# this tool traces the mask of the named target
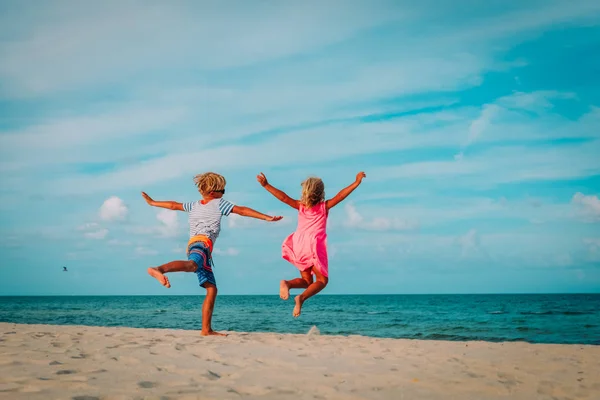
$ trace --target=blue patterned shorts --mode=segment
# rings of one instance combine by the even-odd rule
[[[197,266],[196,272],[200,286],[204,286],[207,282],[216,286],[216,280],[212,268],[214,265],[212,259],[210,250],[204,242],[194,242],[188,248],[188,260],[194,261]]]

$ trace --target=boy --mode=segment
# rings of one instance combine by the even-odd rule
[[[180,203],[172,201],[155,201],[144,192],[141,194],[149,205],[174,210],[184,211],[188,213],[190,239],[187,247],[188,261],[173,261],[155,268],[148,268],[148,273],[166,287],[170,288],[170,282],[164,274],[174,272],[194,272],[198,275],[199,284],[207,290],[207,294],[203,303],[202,312],[202,329],[201,334],[205,336],[210,335],[227,336],[226,335],[212,330],[211,323],[214,306],[217,293],[216,281],[212,269],[213,264],[211,255],[214,243],[220,232],[222,215],[228,216],[232,212],[241,216],[251,217],[268,221],[278,221],[283,218],[279,216],[272,217],[243,206],[237,206],[222,198],[225,192],[226,179],[217,173],[208,172],[194,176],[194,181],[202,197],[201,201],[186,203]]]

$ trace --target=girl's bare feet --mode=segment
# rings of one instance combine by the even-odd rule
[[[300,295],[299,295],[294,298],[296,304],[293,310],[293,316],[296,317],[300,316],[301,314],[301,309],[303,304],[303,300],[302,300]]]
[[[147,272],[153,277],[159,281],[159,283],[167,288],[171,287],[170,283],[167,277],[156,268],[148,268]]]
[[[211,330],[207,332],[203,331],[201,331],[201,335],[204,336],[223,336],[225,337],[229,335],[227,334],[226,334],[218,332]]]
[[[289,298],[289,287],[286,281],[284,280],[283,279],[280,283],[280,298],[284,300],[290,299]]]

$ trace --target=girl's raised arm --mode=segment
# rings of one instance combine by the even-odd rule
[[[335,196],[331,199],[326,201],[326,205],[327,209],[331,209],[345,199],[349,195],[361,184],[362,180],[367,175],[363,172],[359,172],[356,176],[356,180],[350,185],[343,189]]]
[[[293,208],[297,209],[299,208],[299,204],[298,200],[293,199],[284,192],[276,188],[269,184],[265,175],[261,172],[257,177],[257,181],[268,191],[279,200]]]

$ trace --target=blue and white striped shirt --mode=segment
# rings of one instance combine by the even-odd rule
[[[209,238],[214,244],[220,232],[221,226],[221,218],[223,215],[228,216],[234,207],[234,204],[222,198],[212,200],[205,204],[200,201],[183,203],[184,211],[188,212],[189,230],[190,238],[199,235],[203,235]]]

